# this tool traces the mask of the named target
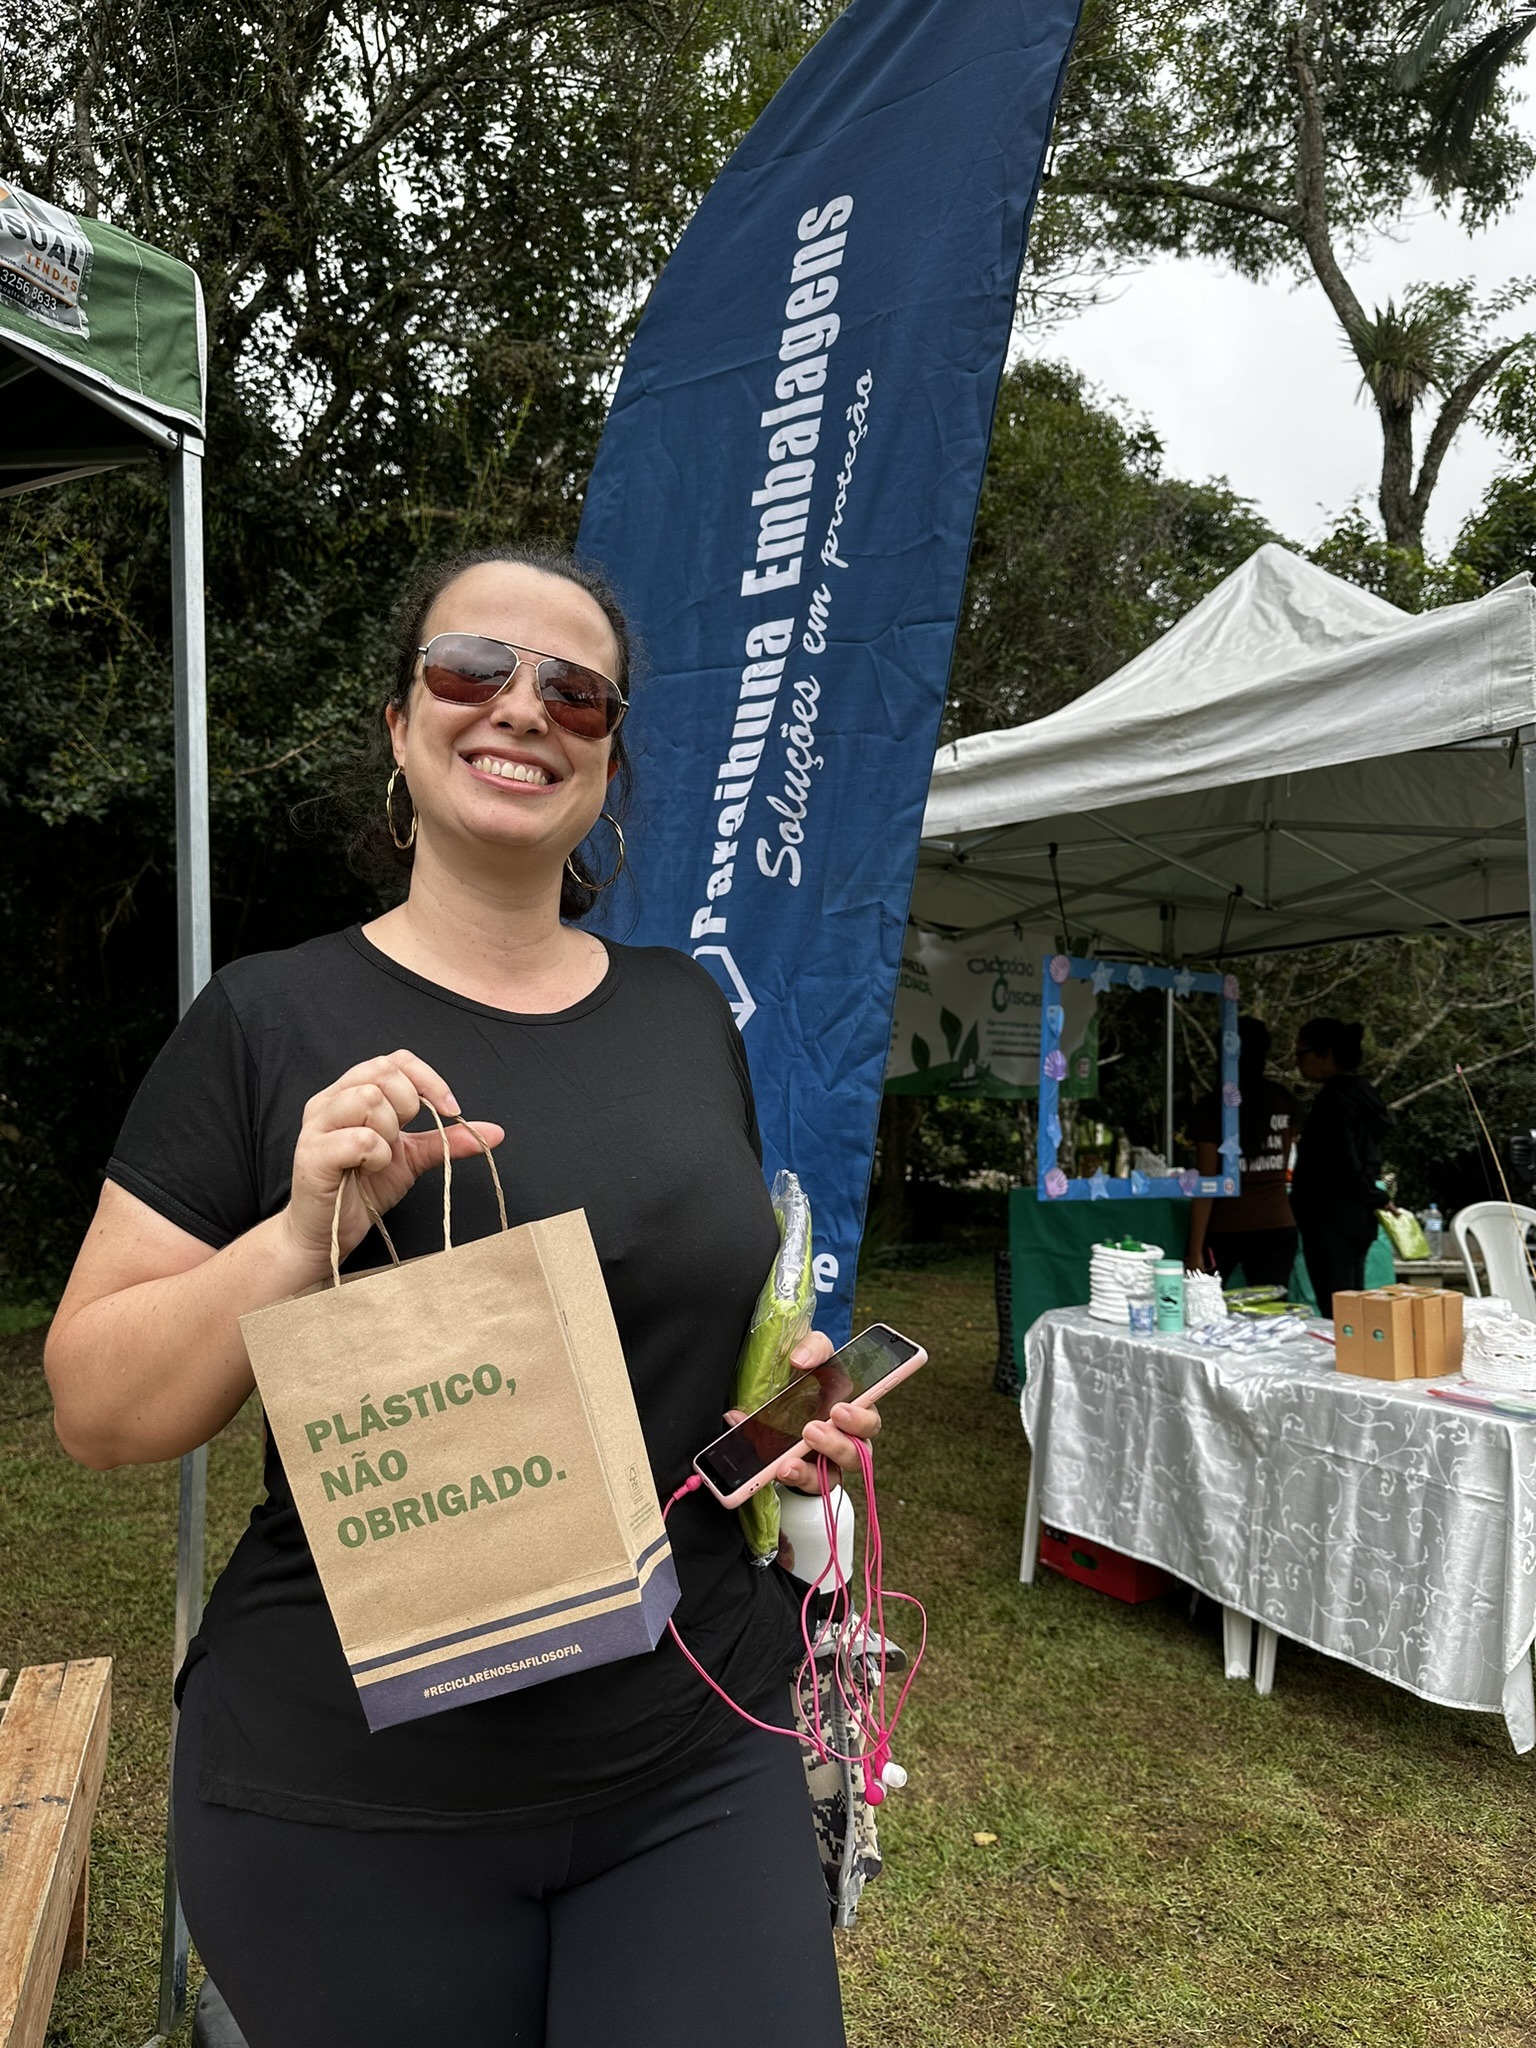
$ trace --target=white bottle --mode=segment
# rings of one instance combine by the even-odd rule
[[[789,1488],[779,1487],[781,1528],[793,1551],[792,1575],[808,1584],[820,1580],[820,1591],[830,1594],[833,1584],[823,1502],[820,1494],[808,1495]],[[845,1581],[852,1581],[854,1567],[855,1516],[852,1502],[841,1487],[833,1487],[839,1561]]]
[[[1437,1260],[1442,1257],[1443,1239],[1443,1219],[1436,1203],[1431,1203],[1421,1219],[1429,1246],[1430,1257]]]

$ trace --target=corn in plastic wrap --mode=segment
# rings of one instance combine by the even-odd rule
[[[771,1196],[780,1231],[780,1248],[760,1295],[737,1368],[734,1405],[750,1414],[784,1388],[793,1376],[789,1355],[811,1329],[815,1298],[810,1204],[795,1174],[783,1170],[774,1177]],[[772,1557],[778,1548],[779,1500],[773,1486],[763,1488],[738,1510],[751,1552],[759,1558]]]

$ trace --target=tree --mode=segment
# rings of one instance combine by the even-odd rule
[[[1388,544],[1358,504],[1343,513],[1309,554],[1322,566],[1413,612],[1473,599],[1520,573],[1536,574],[1536,361],[1523,351],[1494,380],[1480,410],[1482,420],[1504,445],[1509,463],[1488,485],[1481,504],[1466,518],[1447,557],[1440,559]]]
[[[1444,559],[1388,543],[1358,503],[1336,518],[1327,534],[1308,551],[1309,558],[1336,576],[1357,584],[1405,611],[1415,613],[1480,597],[1486,587],[1475,568],[1463,559],[1459,545]]]
[[[1276,8],[1270,0],[1231,0],[1195,11],[1159,0],[1092,0],[1063,103],[1046,189],[1040,261],[1048,265],[1085,246],[1132,258],[1158,251],[1217,256],[1248,277],[1311,276],[1328,299],[1378,418],[1383,445],[1377,502],[1390,546],[1421,552],[1426,517],[1446,455],[1466,418],[1528,338],[1498,326],[1528,295],[1524,283],[1480,300],[1468,285],[1412,288],[1400,303],[1366,310],[1345,269],[1366,234],[1397,222],[1416,191],[1417,168],[1434,122],[1428,102],[1442,71],[1427,64],[1424,95],[1405,99],[1397,84],[1402,34],[1372,0],[1316,0]],[[1511,123],[1507,87],[1494,83],[1455,179],[1455,197],[1469,229],[1507,209],[1536,161],[1536,153]],[[1465,0],[1463,19],[1473,30],[1495,13],[1491,0]],[[1430,408],[1428,432],[1416,449],[1416,417]]]
[[[346,866],[338,804],[383,700],[392,596],[419,559],[512,538],[570,542],[617,365],[649,284],[725,154],[819,26],[822,10],[786,0],[396,0],[360,13],[323,0],[148,8],[139,0],[42,0],[0,52],[0,147],[8,173],[50,200],[95,211],[190,260],[203,276],[209,308],[208,615],[216,958],[290,943],[376,907]],[[153,474],[124,474],[0,505],[0,612],[8,669],[0,704],[0,806],[7,834],[0,895],[0,1289],[50,1284],[72,1256],[126,1099],[172,1020],[174,993],[168,540],[164,488]]]
[[[946,713],[945,738],[1014,723],[1052,711],[1123,665],[1273,534],[1253,508],[1221,482],[1194,484],[1164,476],[1161,445],[1145,423],[1129,423],[1091,396],[1082,378],[1064,365],[1025,359],[1003,379],[973,545]]]
[[[1398,64],[1398,81],[1405,91],[1422,90],[1431,71],[1438,68],[1439,77],[1427,95],[1434,121],[1420,153],[1420,167],[1439,193],[1451,192],[1470,162],[1476,130],[1497,91],[1522,57],[1525,43],[1536,30],[1536,5],[1519,5],[1470,42],[1457,34],[1473,11],[1464,0],[1417,0],[1404,17],[1404,27],[1415,39]],[[1465,46],[1450,54],[1458,40]]]
[[[1494,478],[1481,505],[1464,524],[1455,544],[1455,557],[1477,579],[1483,591],[1492,589],[1520,572],[1536,575],[1536,471],[1519,472]]]
[[[1487,410],[1489,423],[1510,453],[1509,466],[1491,481],[1481,505],[1467,518],[1455,543],[1454,554],[1485,591],[1520,573],[1536,574],[1536,363],[1524,359],[1511,364],[1496,382]]]

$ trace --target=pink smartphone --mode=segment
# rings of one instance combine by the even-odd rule
[[[708,1445],[693,1461],[695,1470],[723,1507],[735,1509],[769,1482],[777,1465],[796,1448],[805,1449],[801,1435],[808,1422],[829,1419],[833,1406],[843,1403],[866,1408],[928,1361],[926,1351],[888,1326],[879,1323],[866,1329],[819,1366],[801,1373],[777,1396]]]

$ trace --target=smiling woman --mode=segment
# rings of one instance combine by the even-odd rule
[[[452,561],[426,577],[402,610],[370,843],[409,884],[403,901],[370,924],[227,964],[193,1005],[143,1083],[109,1162],[99,1209],[50,1333],[47,1358],[61,1440],[82,1462],[103,1467],[175,1457],[223,1428],[253,1388],[238,1319],[329,1276],[333,1226],[352,1270],[384,1262],[358,1179],[407,1260],[441,1241],[440,1139],[408,1129],[424,1106],[494,1118],[450,1131],[455,1158],[494,1146],[512,1223],[583,1210],[592,1231],[660,1496],[676,1492],[728,1407],[738,1354],[777,1242],[743,1047],[719,989],[690,957],[601,941],[578,923],[607,882],[580,849],[628,788],[623,732],[631,655],[623,614],[600,577],[561,557],[508,553]],[[251,2048],[413,2048],[424,2039],[669,2048],[681,1982],[733,2048],[842,2048],[836,1969],[805,1781],[795,1743],[736,1725],[671,1644],[369,1734],[276,1449],[268,1442],[263,1502],[215,1589],[181,1675],[174,1801],[178,1877],[192,1935]],[[668,1525],[681,1591],[676,1622],[712,1679],[760,1720],[787,1725],[797,1606],[776,1568],[755,1570],[735,1517],[691,1496]],[[542,1484],[543,1459],[397,1498],[407,1460],[387,1447],[337,1468],[337,1495],[369,1489],[344,1539],[364,1546]],[[313,1430],[344,1442],[427,1419],[435,1381],[413,1414],[384,1360],[354,1432],[317,1397]],[[808,1448],[849,1467],[879,1416],[842,1406],[803,1432]],[[488,1185],[453,1186],[456,1242],[498,1229]],[[831,1351],[814,1335],[793,1356],[810,1367]],[[778,1476],[816,1485],[798,1453]]]
[[[484,622],[467,632],[462,623],[469,618],[509,625],[508,593],[519,586],[539,596],[541,584],[562,612],[577,611],[577,639],[542,642],[582,662],[578,647],[593,644],[596,669],[617,693],[621,710],[608,726],[607,782],[600,809],[620,829],[632,796],[632,771],[620,723],[630,692],[634,653],[629,625],[607,581],[587,565],[543,549],[519,548],[467,554],[428,568],[405,597],[396,622],[393,682],[357,796],[360,822],[349,849],[352,864],[365,878],[397,885],[412,875],[416,826],[415,787],[395,734],[408,725],[412,698],[438,665],[426,662],[430,633],[434,655],[446,647],[455,667],[497,682],[508,676],[508,665],[518,654],[524,658],[501,695],[540,686],[529,663],[541,658],[527,648],[514,648]],[[579,843],[562,874],[560,917],[573,921],[585,916],[614,875],[607,844],[596,859]],[[512,771],[517,750],[504,742],[487,750],[482,766]],[[547,772],[543,764],[528,762],[516,770],[525,779]],[[523,633],[532,631],[533,618],[519,611]],[[593,843],[614,837],[599,825]],[[455,642],[467,642],[476,652],[455,650]]]

